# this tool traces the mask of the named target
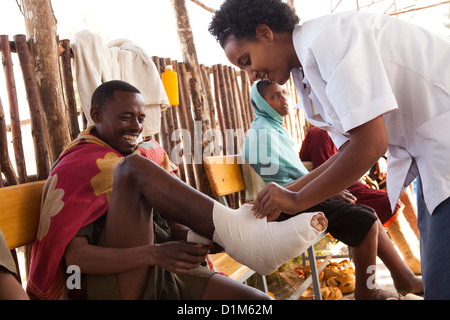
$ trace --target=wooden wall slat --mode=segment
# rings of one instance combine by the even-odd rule
[[[25,35],[16,35],[14,38],[15,45],[19,59],[25,86],[28,104],[30,110],[31,128],[35,154],[37,176],[37,180],[46,180],[50,172],[50,163],[48,151],[48,146],[47,133],[44,125],[43,108],[42,101],[35,73],[34,65],[32,61]],[[71,86],[72,90],[73,92],[73,86]]]
[[[25,159],[22,142],[22,135],[20,125],[20,119],[16,87],[12,61],[8,35],[0,35],[2,62],[4,71],[9,102],[10,112],[12,138],[12,142],[14,150],[16,168],[20,184],[28,181],[27,173],[25,163]]]

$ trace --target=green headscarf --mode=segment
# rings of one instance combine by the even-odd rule
[[[253,121],[251,127],[248,131],[245,139],[243,155],[245,159],[250,165],[263,179],[266,184],[272,181],[284,185],[293,181],[308,173],[307,169],[303,165],[295,148],[295,144],[286,129],[282,126],[284,121],[284,117],[271,107],[269,103],[262,97],[257,88],[258,81],[253,84],[251,91],[251,102],[253,106],[256,117]]]

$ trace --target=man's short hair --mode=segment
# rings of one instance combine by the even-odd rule
[[[106,104],[110,102],[113,98],[114,92],[119,90],[122,91],[141,93],[138,89],[132,85],[124,81],[118,80],[112,80],[101,84],[94,92],[91,99],[91,106],[103,107]]]

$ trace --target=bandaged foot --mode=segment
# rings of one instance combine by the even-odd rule
[[[274,272],[284,263],[300,255],[312,245],[319,234],[326,229],[327,221],[322,212],[303,213],[281,222],[267,222],[267,219],[256,219],[250,205],[247,204],[236,210],[226,207],[215,201],[213,212],[213,219],[215,230],[212,240],[224,248],[227,254],[237,261],[247,266],[263,276]],[[191,232],[187,241],[208,244],[209,240]]]

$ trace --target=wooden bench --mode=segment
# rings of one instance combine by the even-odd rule
[[[242,171],[241,161],[237,155],[229,155],[227,156],[218,156],[204,157],[203,162],[204,168],[211,186],[212,190],[219,199],[221,203],[226,204],[225,196],[234,193],[245,190],[245,183]],[[230,271],[236,280],[243,281],[248,278],[248,274],[253,275],[255,272],[246,266],[238,263],[223,252],[221,258],[216,266],[220,270],[223,268],[229,268],[229,264],[235,268]],[[311,266],[311,275],[306,279],[305,283],[310,283],[306,286],[302,286],[304,292],[312,282],[316,299],[320,300],[322,299],[319,280],[314,247],[310,246],[307,250],[308,254],[308,259]],[[317,238],[315,243],[321,239],[327,232],[323,232]],[[267,293],[267,286],[265,278],[261,276],[263,282]],[[242,277],[238,276],[241,274],[246,275]],[[214,255],[211,255],[214,263]]]

